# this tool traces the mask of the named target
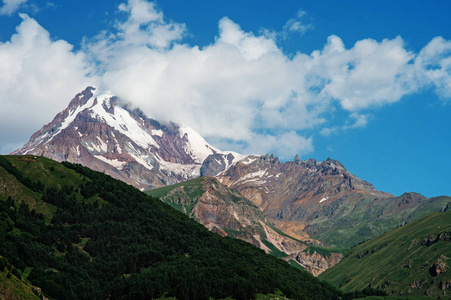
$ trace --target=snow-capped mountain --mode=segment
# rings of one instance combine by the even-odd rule
[[[57,115],[52,122],[43,127],[33,135],[25,146],[11,154],[26,154],[41,155],[59,161],[67,161],[81,164],[100,171],[122,180],[142,189],[149,189],[165,185],[172,184],[200,176],[202,165],[209,155],[214,155],[215,161],[225,162],[221,167],[213,169],[218,172],[223,171],[233,163],[244,157],[236,153],[228,152],[222,152],[206,142],[199,134],[189,127],[180,126],[174,123],[164,124],[147,117],[138,109],[132,109],[116,97],[108,93],[101,93],[92,87],[88,87],[72,99],[68,107]],[[212,176],[212,168],[208,166],[202,168],[204,172],[209,172]]]

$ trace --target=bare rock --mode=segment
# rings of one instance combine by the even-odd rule
[[[441,273],[443,273],[447,271],[448,267],[446,263],[446,260],[450,259],[442,254],[434,263],[431,267],[430,266],[429,273],[432,275],[430,276],[436,277]]]

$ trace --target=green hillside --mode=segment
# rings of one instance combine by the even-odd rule
[[[451,211],[428,214],[427,216],[390,231],[380,236],[358,245],[350,250],[342,261],[334,267],[322,273],[319,277],[330,282],[344,291],[360,290],[366,287],[370,287],[384,290],[389,294],[401,296],[422,296],[427,295],[436,297],[451,296],[451,272],[450,267],[451,259]]]
[[[26,299],[35,300],[39,299],[42,295],[37,288],[33,287],[29,282],[23,279],[20,271],[16,268],[10,264],[6,258],[0,256],[0,299]]]
[[[319,217],[311,221],[306,231],[310,236],[328,245],[333,245],[340,248],[350,248],[362,242],[376,237],[403,224],[410,222],[434,212],[439,212],[451,206],[451,197],[445,196],[429,198],[423,196],[417,193],[406,193],[398,197],[382,198],[378,198],[358,193],[352,193],[340,199],[343,203],[335,209],[327,210],[322,211]]]
[[[167,205],[118,180],[80,166],[67,163],[60,164],[42,157],[24,156],[0,156],[0,255],[2,260],[0,276],[11,276],[1,283],[3,287],[8,284],[7,291],[13,294],[11,298],[33,298],[40,288],[46,297],[53,299],[149,299],[163,296],[181,299],[222,299],[229,297],[236,299],[252,299],[259,293],[270,294],[280,290],[289,299],[338,299],[341,292],[307,273],[289,266],[286,262],[266,254],[252,245],[235,239],[225,238],[210,232],[201,225]]]

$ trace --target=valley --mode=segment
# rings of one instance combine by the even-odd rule
[[[118,294],[127,293],[144,279],[160,280],[149,273],[152,267],[178,269],[163,258],[183,252],[186,258],[193,257],[191,246],[185,245],[183,235],[194,229],[182,229],[181,222],[175,230],[170,219],[194,221],[209,230],[197,235],[245,241],[231,248],[250,247],[275,257],[279,263],[302,270],[329,281],[347,293],[348,297],[369,287],[394,296],[421,295],[447,296],[449,288],[447,282],[420,278],[411,279],[409,289],[404,281],[376,273],[369,282],[357,273],[351,277],[342,277],[350,271],[344,271],[355,251],[400,228],[409,228],[435,213],[448,211],[451,207],[451,197],[443,196],[428,198],[413,191],[397,196],[375,189],[372,184],[355,176],[339,161],[329,158],[321,162],[314,159],[302,160],[296,155],[292,161],[281,161],[273,155],[245,155],[215,148],[191,128],[171,122],[163,123],[149,118],[117,97],[88,87],[72,99],[67,108],[33,135],[25,146],[2,158],[3,164],[0,169],[2,197],[13,208],[23,204],[43,217],[37,231],[44,230],[45,226],[62,226],[76,230],[84,229],[63,242],[60,238],[52,241],[54,250],[49,250],[51,255],[65,256],[68,248],[77,248],[92,260],[97,254],[102,264],[112,264],[92,247],[111,247],[102,244],[115,237],[114,233],[103,232],[110,238],[93,243],[93,227],[105,230],[103,222],[117,222],[121,217],[114,212],[106,217],[99,215],[97,210],[106,211],[113,205],[126,210],[120,212],[138,219],[148,214],[169,210],[164,229],[150,235],[159,241],[141,240],[149,250],[127,250],[141,262],[136,265],[131,257],[121,266],[113,267],[127,275],[136,273],[141,275],[131,276],[138,281],[121,281],[121,289]],[[220,297],[232,296],[238,299],[254,296],[254,292],[230,289],[216,295],[211,283],[203,284],[204,292],[193,286],[195,280],[187,274],[188,281],[181,279],[186,288],[182,292],[174,287],[175,281],[167,282],[164,289],[151,289],[152,297],[160,295],[165,291],[182,298],[187,297],[201,298],[198,293]],[[24,262],[20,267],[13,263],[5,251],[6,267],[11,266],[8,274],[17,268],[27,279],[36,261]],[[84,169],[81,165],[111,176],[150,195],[149,199],[137,190],[133,191],[94,172]],[[447,244],[440,243],[442,255],[424,260],[446,266]],[[283,276],[263,292],[267,294],[282,286],[293,284]],[[121,228],[118,232],[123,239],[119,243],[127,243],[133,234],[130,228]],[[12,239],[8,225],[4,225],[9,229],[4,232],[9,247],[17,247],[18,240]],[[177,231],[174,239],[161,238],[162,230]],[[248,279],[236,279],[240,282],[227,282],[228,288],[242,284],[249,286]],[[170,265],[148,265],[148,259],[162,259]],[[160,253],[156,245],[171,244],[170,253]],[[326,286],[325,293],[334,299],[340,292]],[[52,265],[42,265],[40,276],[47,276]],[[287,295],[305,292],[290,287],[282,291]],[[127,191],[121,196],[115,195],[116,185]],[[221,273],[217,279],[220,282],[233,275]],[[236,271],[251,275],[252,266]],[[350,268],[357,270],[364,267],[360,260]],[[62,288],[66,283],[56,278],[50,279]],[[97,180],[109,182],[108,188],[98,186]],[[32,276],[30,280],[40,286],[44,283]],[[199,270],[199,276],[205,276],[208,268]],[[139,201],[150,203],[152,207],[142,207]],[[175,261],[189,263],[186,259],[174,257]],[[103,293],[113,292],[113,287],[107,286]],[[130,204],[129,193],[138,199]],[[436,234],[432,227],[426,227],[432,235]],[[375,252],[374,247],[361,253]],[[269,279],[253,278],[251,282],[258,281]],[[368,294],[377,294],[376,290],[368,290]],[[135,264],[132,269],[128,269],[130,263]],[[214,257],[209,264],[220,258]],[[357,276],[363,281],[354,281]],[[70,202],[75,208],[67,207]]]

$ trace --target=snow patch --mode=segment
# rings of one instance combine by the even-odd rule
[[[98,136],[97,139],[98,140],[100,145],[99,147],[102,152],[105,153],[107,152],[108,148],[107,144],[101,140]]]
[[[74,154],[78,157],[80,157],[80,153],[79,146],[78,144],[77,147],[72,150],[74,150]]]
[[[329,197],[326,197],[322,198],[319,202],[321,203],[329,199]]]
[[[242,163],[246,165],[248,165],[252,163],[258,159],[256,158],[247,157],[247,158],[240,161]]]
[[[204,138],[195,131],[188,127],[184,126],[179,128],[180,136],[182,139],[185,135],[188,140],[184,147],[185,152],[193,159],[195,163],[200,164],[210,155],[216,153],[220,153],[222,152],[212,146],[206,142]]]
[[[151,162],[152,162],[149,158],[148,160],[149,155],[147,154],[142,155],[140,151],[136,150],[132,143],[128,142],[125,145],[126,147],[125,151],[131,156],[135,159],[136,163],[137,162],[149,170],[151,170],[154,168]]]
[[[181,164],[168,162],[164,160],[156,153],[155,156],[160,165],[159,170],[168,175],[172,174],[180,176],[186,180],[195,177],[199,177],[200,175],[200,171],[201,165],[199,164]]]
[[[248,182],[254,182],[257,184],[263,184],[267,181],[265,180],[258,180],[266,174],[267,170],[265,169],[266,170],[262,170],[255,172],[247,174],[239,179],[233,184]]]
[[[110,100],[110,98],[106,98],[104,101],[104,104],[107,109],[110,109],[111,105]]]
[[[116,144],[116,151],[120,154],[122,154],[122,150],[119,144]]]
[[[127,163],[126,162],[120,161],[117,159],[111,160],[104,157],[100,155],[94,155],[94,157],[114,167],[119,170],[122,170],[123,166]]]
[[[225,159],[226,165],[225,170],[227,170],[233,165],[247,157],[248,156],[244,155],[231,151],[225,151],[227,152],[223,152],[222,151],[223,155],[228,156],[226,155],[232,154],[234,158],[230,164],[229,163],[227,159]]]
[[[36,147],[34,147],[28,150],[24,153],[25,155],[34,150]]]
[[[153,136],[157,136],[161,137],[163,136],[163,132],[160,128],[160,130],[156,130],[154,129],[152,130],[151,131],[151,135]]]
[[[92,107],[95,97],[93,96],[83,105],[78,107],[74,110],[70,112],[69,113],[68,115],[63,121],[57,132],[53,134],[53,136],[49,139],[48,143],[49,142],[57,135],[63,130],[69,126],[75,119],[78,114],[88,108]]]

